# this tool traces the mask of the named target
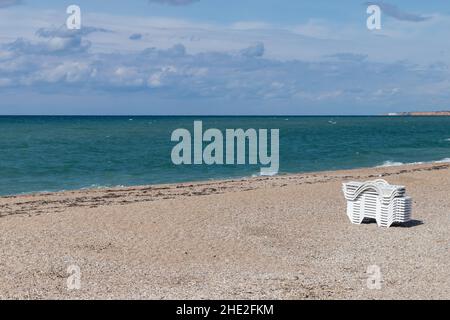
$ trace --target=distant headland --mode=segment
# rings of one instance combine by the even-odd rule
[[[422,111],[420,112],[407,112],[389,113],[386,115],[390,116],[450,116],[450,111]]]

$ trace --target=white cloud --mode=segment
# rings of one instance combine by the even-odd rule
[[[87,63],[82,62],[78,61],[67,61],[57,65],[53,65],[39,69],[39,71],[26,76],[22,80],[24,84],[29,85],[33,85],[37,83],[47,82],[48,83],[58,83],[64,86],[64,83],[71,84],[79,83],[88,80],[88,78],[95,74],[95,70],[92,66]]]
[[[415,22],[422,22],[430,19],[430,17],[429,16],[425,16],[418,14],[407,12],[394,5],[386,3],[387,2],[381,1],[374,1],[376,2],[369,1],[371,2],[366,2],[366,5],[376,5],[380,7],[383,12],[384,13],[389,16],[402,21]]]
[[[53,54],[66,53],[66,54],[86,51],[91,45],[91,41],[84,40],[80,37],[65,38],[56,37],[41,41],[33,42],[26,39],[20,38],[11,43],[7,44],[6,47],[12,52],[16,52],[20,54]]]
[[[450,17],[436,16],[428,21],[406,27],[407,22],[396,20],[389,22],[389,28],[378,34],[371,33],[364,27],[353,29],[348,26],[338,28],[324,21],[312,20],[303,25],[283,27],[260,23],[239,23],[228,25],[205,24],[176,19],[124,17],[88,13],[83,17],[88,27],[78,32],[47,26],[44,12],[33,30],[27,26],[22,26],[26,31],[22,37],[0,36],[0,90],[12,89],[45,92],[51,89],[58,92],[79,88],[94,94],[107,92],[112,95],[132,91],[163,99],[170,98],[182,101],[189,99],[217,98],[234,100],[245,99],[258,99],[262,101],[282,99],[308,103],[347,103],[369,101],[377,104],[403,102],[410,100],[427,101],[431,96],[445,100],[448,96],[448,82],[450,59],[450,45],[445,41],[447,34],[439,28],[450,27]],[[19,28],[20,23],[12,19],[7,28]],[[5,14],[11,19],[11,13],[0,12],[0,27]],[[132,34],[140,34],[139,41],[129,39]],[[4,29],[3,34],[9,33],[9,29]],[[422,44],[417,46],[419,38]]]
[[[368,55],[370,59],[385,62],[391,62],[407,58],[412,61],[421,63],[440,59],[442,49],[450,51],[446,30],[450,27],[450,16],[434,14],[427,14],[433,18],[420,23],[412,24],[406,21],[394,20],[385,21],[380,32],[374,33],[367,30],[364,23],[339,23],[316,19],[311,19],[301,25],[274,25],[261,21],[249,22],[241,21],[228,25],[198,22],[164,17],[142,17],[122,16],[87,12],[83,14],[84,27],[76,36],[81,36],[91,43],[91,50],[98,53],[115,52],[119,47],[121,52],[138,52],[150,47],[169,48],[180,42],[192,53],[215,51],[220,52],[239,52],[243,48],[259,42],[265,45],[265,57],[283,60],[297,59],[318,61],[324,56],[344,52],[350,52]],[[49,23],[59,26],[63,25],[65,16],[59,12],[47,11],[30,13],[18,7],[14,12],[0,10],[0,43],[10,42],[20,37],[33,41],[41,41],[50,36],[64,38],[69,36],[76,37],[64,29],[49,27]],[[418,41],[424,44],[418,48]]]

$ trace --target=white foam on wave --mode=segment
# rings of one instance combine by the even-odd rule
[[[260,173],[260,176],[273,176],[278,175],[278,172],[276,171],[274,172]]]
[[[450,158],[444,158],[444,159],[437,161],[434,162],[436,163],[450,163]]]
[[[252,174],[252,176],[253,178],[263,176],[274,176],[278,175],[278,172],[272,172],[264,173],[260,172],[256,174]]]
[[[108,185],[92,184],[92,185],[80,188],[79,190],[98,190],[115,188],[119,189],[120,188],[126,188],[126,186],[124,185]]]
[[[423,162],[415,162],[407,163],[391,161],[388,160],[388,161],[383,162],[383,164],[376,166],[377,168],[386,167],[390,167],[406,165],[418,165],[428,163],[450,163],[450,158],[446,158],[439,160],[435,161]]]
[[[406,164],[401,162],[389,161],[390,160],[383,162],[384,163],[375,167],[387,167],[400,166]]]

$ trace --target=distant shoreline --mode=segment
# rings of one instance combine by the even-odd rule
[[[79,118],[328,118],[332,117],[341,118],[350,118],[359,117],[363,118],[374,117],[403,116],[427,116],[419,112],[397,112],[399,113],[375,114],[326,114],[322,115],[318,114],[304,114],[294,115],[290,114],[284,115],[283,114],[267,115],[262,114],[250,115],[246,114],[240,115],[233,114],[229,115],[219,114],[216,115],[212,114],[184,115],[180,114],[170,115],[144,115],[138,114],[139,115],[116,114],[118,115],[110,114],[94,115],[86,114],[57,114],[53,115],[49,114],[38,115],[28,114],[0,114],[0,118]],[[447,116],[446,114],[438,114],[436,115]],[[450,116],[450,111],[448,111],[448,116]]]
[[[391,113],[386,114],[389,116],[450,116],[450,111],[426,111],[422,112],[409,112]]]

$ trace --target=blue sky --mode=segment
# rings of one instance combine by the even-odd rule
[[[447,38],[450,27],[450,4],[443,0],[426,1],[348,1],[256,0],[139,0],[127,1],[89,0],[67,1],[0,0],[0,114],[324,114],[379,114],[396,111],[450,109],[450,43]],[[66,9],[69,4],[78,4],[82,12],[82,28],[78,31],[70,31],[65,28]],[[378,4],[382,9],[382,30],[371,31],[366,28],[366,9],[369,4]]]

